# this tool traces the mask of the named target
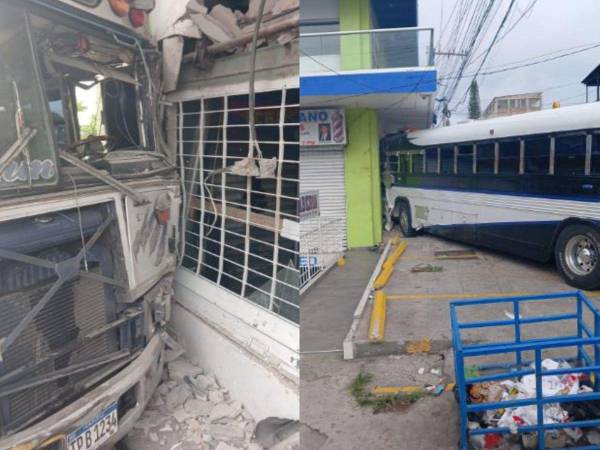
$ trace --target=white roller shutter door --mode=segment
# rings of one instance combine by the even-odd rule
[[[347,248],[346,204],[345,185],[344,154],[343,148],[310,150],[303,147],[300,152],[300,192],[319,191],[320,216],[324,220],[330,219],[329,223],[328,238],[336,240],[335,245],[342,252]]]

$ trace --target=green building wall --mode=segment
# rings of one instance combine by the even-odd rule
[[[348,144],[345,150],[345,179],[347,218],[348,246],[352,248],[372,246],[380,242],[382,237],[382,222],[379,156],[378,119],[375,111],[364,108],[346,109],[346,117],[348,137]]]
[[[347,209],[348,244],[350,248],[373,246],[380,242],[382,237],[382,222],[379,153],[379,125],[376,111],[366,108],[352,108],[346,110],[346,120],[348,136],[348,144],[345,150],[345,181]],[[371,69],[371,44],[369,36],[353,35],[342,37],[341,46],[342,70]],[[341,0],[340,5],[340,27],[342,31],[372,29],[370,0]]]
[[[341,65],[342,70],[349,70],[368,69],[372,67],[371,46],[371,40],[369,35],[348,35],[340,37]],[[371,13],[370,0],[340,0],[340,30],[345,31],[364,30],[372,28],[372,18]]]

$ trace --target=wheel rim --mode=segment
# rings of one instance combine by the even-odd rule
[[[598,250],[595,243],[588,237],[583,235],[577,235],[570,238],[565,247],[565,258],[568,268],[574,273],[580,276],[589,275],[595,268],[598,262]]]
[[[402,231],[406,232],[408,229],[408,216],[405,210],[402,210],[400,216],[400,224]]]

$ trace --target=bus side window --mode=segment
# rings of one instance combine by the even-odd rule
[[[454,174],[454,149],[453,145],[448,147],[441,147],[440,152],[441,165],[440,172],[442,174]]]
[[[473,174],[473,144],[468,145],[462,145],[458,146],[457,163],[457,174]]]
[[[511,140],[509,141],[499,141],[499,155],[498,174],[519,174],[520,156],[520,140]]]
[[[399,163],[399,159],[398,155],[394,154],[389,154],[388,157],[388,163],[387,167],[390,173],[396,175],[400,170]]]
[[[591,158],[591,174],[600,175],[600,133],[595,132],[592,133]]]
[[[586,140],[586,134],[578,134],[574,135],[558,135],[555,139],[555,152],[554,173],[557,175],[581,175],[585,174]]]
[[[423,154],[421,153],[413,153],[411,154],[412,162],[412,173],[415,174],[422,174],[423,172]]]
[[[550,137],[538,137],[534,138],[525,139],[524,162],[524,173],[537,174],[549,174],[550,148]]]
[[[495,158],[495,144],[492,142],[488,142],[490,143],[477,144],[477,174],[494,174]]]
[[[438,153],[437,148],[428,148],[425,150],[426,160],[426,165],[425,169],[426,173],[432,174],[437,173],[438,157]]]
[[[397,166],[398,168],[397,173],[400,174],[405,174],[409,173],[408,156],[407,154],[399,154],[397,157]]]

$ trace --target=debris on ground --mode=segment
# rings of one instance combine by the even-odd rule
[[[422,263],[412,267],[411,270],[412,273],[435,273],[442,272],[444,268],[440,266],[436,266],[429,264]]]
[[[432,347],[430,339],[424,339],[416,341],[407,341],[405,345],[405,350],[408,355],[412,355],[420,353],[429,353]]]
[[[505,427],[511,430],[511,434],[491,434],[471,436],[471,445],[477,450],[494,450],[533,449],[538,448],[537,434],[533,433],[518,433],[518,426],[538,425],[537,404],[523,406],[511,407],[498,410],[487,410],[482,413],[470,415],[469,429]],[[469,402],[474,403],[483,403],[536,398],[536,374],[528,374],[514,380],[493,381],[471,384],[468,390]],[[559,375],[547,375],[542,378],[542,390],[544,397],[592,392],[591,383],[588,376],[577,373],[566,373]],[[544,424],[567,423],[576,420],[595,418],[598,414],[597,408],[588,402],[574,402],[560,404],[556,403],[543,405]],[[574,428],[545,431],[545,445],[547,449],[575,446],[593,445],[600,440],[600,434],[597,430]],[[541,364],[544,371],[572,368],[566,361],[557,361],[550,359],[544,359]],[[470,372],[477,372],[476,368],[471,367]]]
[[[463,259],[479,259],[479,257],[475,251],[471,250],[449,250],[445,251],[435,251],[434,255],[436,259],[444,260]]]
[[[442,370],[437,368],[432,368],[430,371],[430,373],[437,376],[441,376],[442,374]]]
[[[200,449],[215,450],[260,450],[265,448],[254,440],[255,422],[240,402],[231,399],[227,390],[219,384],[218,379],[183,357],[179,357],[167,364],[163,378],[142,416],[124,442],[130,450],[196,450]]]

